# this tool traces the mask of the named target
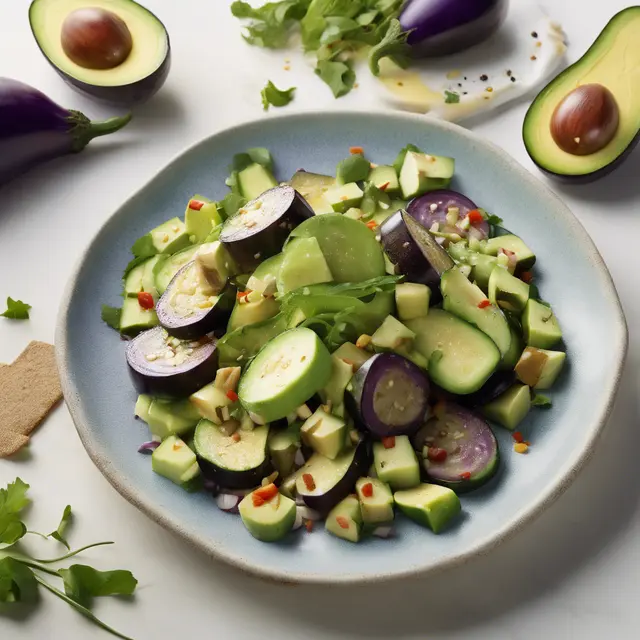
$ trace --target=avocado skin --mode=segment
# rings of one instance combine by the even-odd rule
[[[581,65],[586,58],[601,46],[601,39],[612,29],[616,29],[617,23],[624,19],[626,13],[631,16],[640,9],[638,6],[630,6],[616,14],[602,30],[593,43],[583,56],[548,83],[533,100],[524,118],[522,134],[526,150],[534,164],[547,176],[565,184],[588,184],[603,178],[617,169],[627,158],[632,152],[640,140],[640,131],[639,129],[622,152],[609,163],[591,172],[577,175],[559,173],[549,169],[536,159],[532,144],[528,140],[528,129],[531,125],[531,121],[535,116],[538,102],[544,100],[548,89],[553,86],[563,82],[564,78],[570,78],[573,71]],[[614,55],[616,54],[606,51],[601,56]],[[619,132],[612,142],[618,139]],[[616,99],[620,97],[614,92]],[[583,156],[587,159],[591,156]],[[567,93],[572,89],[568,88]]]
[[[147,76],[136,82],[118,86],[99,86],[78,80],[65,72],[52,62],[43,50],[30,19],[30,26],[35,40],[42,54],[49,63],[66,83],[74,89],[88,96],[113,105],[127,107],[143,103],[150,99],[164,84],[171,68],[171,44],[169,34],[163,22],[145,6],[146,11],[154,17],[162,27],[167,35],[167,50],[166,55],[161,65]],[[31,4],[30,13],[35,0]],[[136,4],[135,0],[127,0]],[[88,2],[87,7],[92,3]]]

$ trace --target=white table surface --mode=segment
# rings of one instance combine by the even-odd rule
[[[635,326],[640,318],[640,298],[638,292],[640,217],[640,150],[610,177],[591,186],[553,186],[590,232],[613,273],[631,329],[631,349],[619,399],[597,454],[572,487],[540,518],[498,550],[437,578],[345,589],[277,586],[250,578],[191,549],[136,510],[109,485],[85,453],[66,408],[59,407],[32,439],[30,458],[22,462],[0,461],[0,487],[19,475],[31,485],[35,505],[28,514],[32,528],[50,531],[69,502],[77,515],[71,539],[77,545],[100,540],[115,540],[116,546],[89,551],[87,560],[100,568],[130,568],[141,581],[133,604],[103,599],[96,611],[107,621],[138,640],[200,637],[222,639],[282,638],[515,638],[637,638],[640,621],[640,499],[637,365],[640,354]],[[367,108],[357,92],[337,102],[300,62],[288,73],[281,69],[285,53],[269,55],[245,45],[225,0],[145,0],[167,25],[173,44],[173,66],[164,90],[141,109],[126,132],[98,142],[82,154],[53,163],[0,190],[0,296],[20,297],[34,305],[30,322],[0,321],[0,361],[10,362],[32,338],[53,342],[58,301],[78,255],[102,223],[135,190],[186,146],[237,121],[263,117],[258,93],[268,77],[281,86],[299,86],[294,109]],[[0,75],[14,77],[35,85],[61,103],[100,118],[112,112],[67,89],[41,55],[31,37],[27,18],[28,0],[13,0],[0,3]],[[0,617],[0,638],[67,640],[107,637],[58,600],[45,593],[40,608],[24,619]],[[541,4],[564,25],[570,37],[569,59],[577,59],[613,14],[628,4],[622,0],[545,0]],[[525,151],[520,133],[526,102],[502,111],[496,118],[473,124],[473,129],[499,144],[538,176]]]

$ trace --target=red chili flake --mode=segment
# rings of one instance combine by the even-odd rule
[[[481,309],[483,309],[490,306],[491,304],[491,302],[487,299],[486,299],[478,303],[477,307]]]
[[[369,498],[373,496],[373,486],[370,482],[362,486],[361,492],[363,496]]]
[[[303,481],[308,491],[313,491],[316,489],[316,485],[312,475],[308,473],[306,473],[302,475],[302,477]]]
[[[336,516],[336,520],[339,526],[344,529],[348,529],[349,527],[349,523],[348,521],[345,517],[341,516]]]
[[[234,432],[231,437],[234,442],[240,442],[241,438],[240,434],[236,432]]]
[[[234,390],[230,389],[226,392],[226,394],[227,398],[233,402],[237,401],[238,399],[238,395]]]
[[[198,211],[201,210],[205,203],[201,201],[193,199],[189,201],[189,205],[188,205],[190,209]]]
[[[265,499],[257,493],[253,493],[252,496],[252,502],[254,507],[259,507],[265,504]]]
[[[395,436],[390,436],[382,438],[382,443],[384,448],[386,449],[390,449],[395,447]]]
[[[382,191],[384,192],[389,187],[390,183],[391,182],[387,181],[379,186],[378,188]]]
[[[153,297],[150,293],[146,292],[139,292],[137,296],[138,302],[140,306],[144,309],[150,310],[154,308],[154,301]]]
[[[355,155],[362,154],[364,153],[364,149],[360,146],[353,146],[349,148],[349,150],[350,154]]]
[[[472,477],[471,476],[470,472],[464,472],[460,474],[460,478],[464,480],[468,480]]]
[[[530,271],[525,271],[521,273],[520,277],[522,281],[526,283],[530,283],[533,279],[533,273]]]
[[[474,225],[482,223],[484,220],[484,218],[479,210],[475,209],[476,210],[473,210],[468,213],[468,217],[470,224]]]
[[[376,222],[373,220],[371,220],[366,223],[366,225],[367,227],[372,230],[376,228],[378,226]]]
[[[518,431],[517,431],[512,434],[512,436],[513,440],[518,443],[520,443],[524,442],[524,438],[522,433]]]
[[[436,447],[429,447],[427,456],[430,461],[437,462],[444,462],[448,455],[446,450],[442,448]]]
[[[249,295],[252,291],[248,289],[245,291],[241,292],[237,292],[237,299],[240,300],[243,298],[244,298]]]
[[[268,501],[275,497],[278,493],[278,489],[275,484],[271,483],[254,491],[254,496],[258,496],[264,500],[264,501]]]
[[[314,527],[314,523],[312,520],[308,519],[305,523],[305,527],[307,532],[310,533],[312,532]]]

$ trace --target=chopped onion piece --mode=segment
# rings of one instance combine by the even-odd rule
[[[299,511],[297,511],[292,529],[296,530],[302,527],[303,523],[303,519]]]
[[[380,526],[373,530],[372,535],[380,538],[387,539],[395,536],[395,532],[394,527],[389,525]]]
[[[240,501],[240,497],[229,493],[220,493],[216,499],[216,503],[218,508],[226,512],[230,512],[237,513],[238,509],[237,508]]]
[[[138,449],[139,453],[150,455],[160,445],[160,441],[152,440],[151,441],[145,442],[140,445]]]

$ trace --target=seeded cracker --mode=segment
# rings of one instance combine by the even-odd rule
[[[14,362],[9,365],[0,364],[0,459],[16,453],[29,442],[29,434],[35,429],[62,397],[62,393],[54,353],[53,345],[33,340]]]

